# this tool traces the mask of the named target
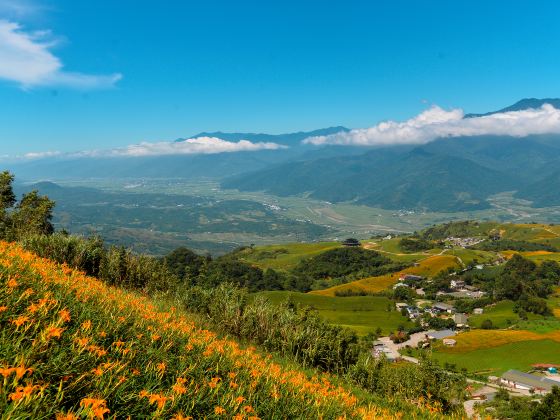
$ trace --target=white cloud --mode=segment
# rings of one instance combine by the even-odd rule
[[[237,152],[244,152],[264,150],[275,150],[287,147],[276,143],[266,142],[253,143],[247,140],[241,140],[237,142],[232,142],[214,137],[198,137],[176,142],[157,142],[153,143],[147,142],[131,145],[106,151],[92,152],[85,152],[91,155],[135,157],[166,155],[210,154]]]
[[[404,122],[386,121],[370,128],[358,129],[326,136],[311,137],[304,140],[305,143],[319,145],[325,144],[365,146],[411,144],[424,144],[439,138],[466,136],[489,135],[504,135],[522,137],[533,134],[560,133],[560,111],[549,104],[544,104],[541,108],[495,114],[487,116],[471,118],[464,118],[463,110],[457,109],[447,111],[437,106],[432,107],[416,116]]]
[[[101,150],[95,150],[66,153],[62,153],[58,151],[36,152],[30,152],[16,158],[26,160],[56,157],[68,158],[137,157],[176,155],[216,154],[221,153],[248,152],[264,150],[277,150],[287,148],[287,146],[269,142],[260,142],[254,143],[247,140],[241,140],[237,142],[232,142],[213,137],[199,137],[184,140],[179,142],[144,142],[120,148]]]
[[[0,24],[0,78],[18,83],[24,88],[29,88],[37,86],[63,86],[82,89],[106,88],[111,87],[122,78],[121,74],[103,75],[94,75],[64,71],[62,61],[52,53],[51,48],[57,43],[51,39],[50,31],[25,32],[18,23],[1,19]]]
[[[60,156],[62,153],[58,151],[47,151],[45,152],[30,152],[23,155],[24,160],[25,159],[40,159],[44,158]]]

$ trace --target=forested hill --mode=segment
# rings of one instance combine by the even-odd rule
[[[550,206],[557,202],[556,198],[548,194],[541,198],[532,193],[532,185],[540,192],[547,184],[552,191],[558,182],[555,172],[560,159],[560,135],[546,135],[521,138],[490,136],[466,137],[440,140],[412,149],[391,147],[373,150],[357,156],[344,156],[300,162],[290,162],[270,168],[229,178],[222,182],[222,187],[253,191],[265,191],[283,196],[303,194],[308,194],[312,197],[332,202],[350,201],[390,209],[419,209],[450,212],[488,208],[487,198],[496,193],[519,190],[517,197],[535,201],[537,206]]]

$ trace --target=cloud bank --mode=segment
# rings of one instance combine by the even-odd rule
[[[115,157],[143,157],[173,155],[219,154],[217,153],[250,152],[264,150],[274,150],[283,149],[287,147],[276,143],[266,142],[260,142],[254,143],[247,140],[241,140],[237,142],[232,142],[214,137],[200,137],[183,140],[179,142],[144,142],[137,144],[129,145],[124,147],[104,150],[94,150],[69,153],[62,153],[57,151],[37,152],[31,152],[19,157],[20,159],[33,160],[53,157],[72,158],[92,158]]]
[[[154,142],[156,143],[145,142],[105,151],[82,152],[82,155],[91,156],[99,155],[103,156],[120,157],[138,157],[149,156],[172,155],[209,154],[239,152],[246,152],[264,150],[276,150],[286,147],[276,143],[266,142],[262,142],[254,143],[247,140],[241,140],[237,142],[232,142],[214,137],[199,137],[176,142]]]
[[[64,71],[62,61],[50,51],[56,44],[49,31],[25,32],[18,23],[6,20],[0,18],[0,78],[17,83],[24,89],[40,86],[59,86],[83,89],[91,89],[108,88],[114,86],[123,76],[118,73],[107,75],[95,75]]]
[[[495,135],[505,135],[519,137],[523,137],[534,134],[560,133],[560,111],[549,104],[544,104],[541,108],[493,114],[488,116],[469,118],[465,118],[462,110],[458,109],[447,111],[437,106],[433,106],[420,114],[404,122],[388,121],[382,122],[375,126],[363,129],[354,129],[348,132],[324,136],[306,138],[303,143],[318,145],[342,145],[365,146],[415,144],[424,144],[437,139],[464,136]]]

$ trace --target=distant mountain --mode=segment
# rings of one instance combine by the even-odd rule
[[[138,157],[83,157],[77,158],[59,157],[7,164],[3,165],[18,174],[21,178],[30,180],[45,179],[115,178],[185,178],[189,179],[206,178],[218,178],[266,168],[279,163],[296,160],[363,153],[363,149],[348,147],[317,147],[300,143],[307,137],[331,134],[350,130],[344,127],[332,127],[312,131],[273,135],[250,133],[230,133],[216,132],[200,133],[192,137],[217,137],[229,141],[248,140],[254,142],[272,142],[288,146],[284,149],[226,153],[190,155],[173,155]],[[176,142],[185,141],[178,138]]]
[[[517,198],[525,199],[531,201],[534,207],[541,207],[560,206],[560,170],[558,170],[559,165],[557,163],[556,167],[556,171],[545,177],[519,190],[516,194]]]
[[[245,174],[225,180],[221,185],[225,188],[236,188],[242,190],[260,190],[283,196],[301,194],[305,194],[314,198],[332,202],[351,201],[361,204],[391,209],[422,209],[432,211],[461,211],[483,209],[490,206],[485,200],[489,195],[514,188],[516,179],[497,170],[485,167],[473,161],[456,156],[448,156],[427,151],[422,148],[411,149],[394,147],[376,150],[357,156],[346,156],[303,162],[292,162],[269,169],[249,174]]]
[[[347,132],[351,130],[342,126],[336,126],[312,131],[281,134],[247,133],[228,133],[219,131],[215,132],[202,132],[188,138],[207,137],[216,137],[228,141],[232,141],[247,140],[253,142],[271,142],[291,146],[299,145],[303,140],[309,137],[320,136],[324,136],[341,132]],[[178,142],[186,140],[186,138],[181,138],[174,141]]]
[[[554,192],[560,189],[560,134],[533,135],[522,138],[507,136],[477,136],[440,139],[423,145],[363,147],[341,146],[318,146],[301,144],[305,138],[350,131],[347,127],[337,126],[306,132],[280,134],[203,132],[191,137],[216,137],[229,141],[272,142],[289,146],[280,150],[271,150],[203,155],[179,155],[125,158],[53,158],[27,162],[8,166],[20,179],[145,178],[220,179],[223,187],[251,191],[260,190],[283,196],[302,195],[333,202],[351,202],[390,209],[419,209],[448,212],[480,209],[489,207],[488,196],[505,191],[517,191],[516,196],[533,201],[534,205],[544,207],[560,204],[560,197]],[[550,98],[543,99],[527,98],[500,110],[481,114],[466,114],[468,118],[539,107],[546,103],[560,109],[560,99]]]
[[[542,99],[532,98],[526,98],[519,101],[514,104],[499,110],[485,113],[481,114],[471,113],[465,115],[465,118],[469,118],[485,116],[500,113],[530,109],[540,108],[543,104],[548,104],[552,105],[555,109],[560,109],[560,98],[546,98]]]
[[[418,147],[398,147],[392,146],[366,151],[362,155],[313,158],[303,161],[292,161],[269,168],[228,178],[221,184],[226,188],[237,188],[243,190],[261,190],[280,195],[305,195],[333,202],[349,201],[391,209],[411,208],[438,211],[474,210],[488,207],[487,197],[498,192],[518,190],[517,197],[532,200],[536,206],[560,205],[560,198],[553,192],[560,190],[560,134],[533,135],[522,138],[507,136],[476,136],[440,139]],[[467,118],[490,115],[500,112],[517,111],[540,107],[545,103],[560,109],[560,99],[554,98],[537,99],[528,97],[500,110],[481,114],[466,114]]]

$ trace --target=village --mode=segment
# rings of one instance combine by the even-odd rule
[[[386,336],[377,338],[373,344],[372,355],[376,358],[383,358],[390,362],[402,362],[419,363],[419,356],[422,351],[431,351],[432,347],[454,348],[457,344],[457,336],[472,329],[469,323],[469,317],[483,315],[489,301],[487,292],[476,286],[466,282],[460,275],[471,270],[483,270],[486,265],[499,265],[504,263],[503,257],[498,253],[498,258],[490,264],[473,264],[457,272],[449,272],[445,281],[439,281],[437,291],[427,293],[434,280],[415,274],[402,274],[392,288],[395,309],[417,326],[410,335],[401,330]],[[465,402],[465,410],[471,417],[474,413],[474,406],[479,403],[492,401],[500,390],[515,396],[547,395],[556,386],[560,386],[560,365],[549,363],[532,364],[530,370],[525,372],[511,368],[498,376],[488,375],[486,380],[467,379],[473,385],[470,399]],[[445,241],[445,249],[467,248],[475,245],[485,240],[478,238],[462,238],[448,237]],[[468,302],[472,304],[468,310],[462,302]],[[492,328],[491,324],[486,326],[483,322],[482,328]]]

